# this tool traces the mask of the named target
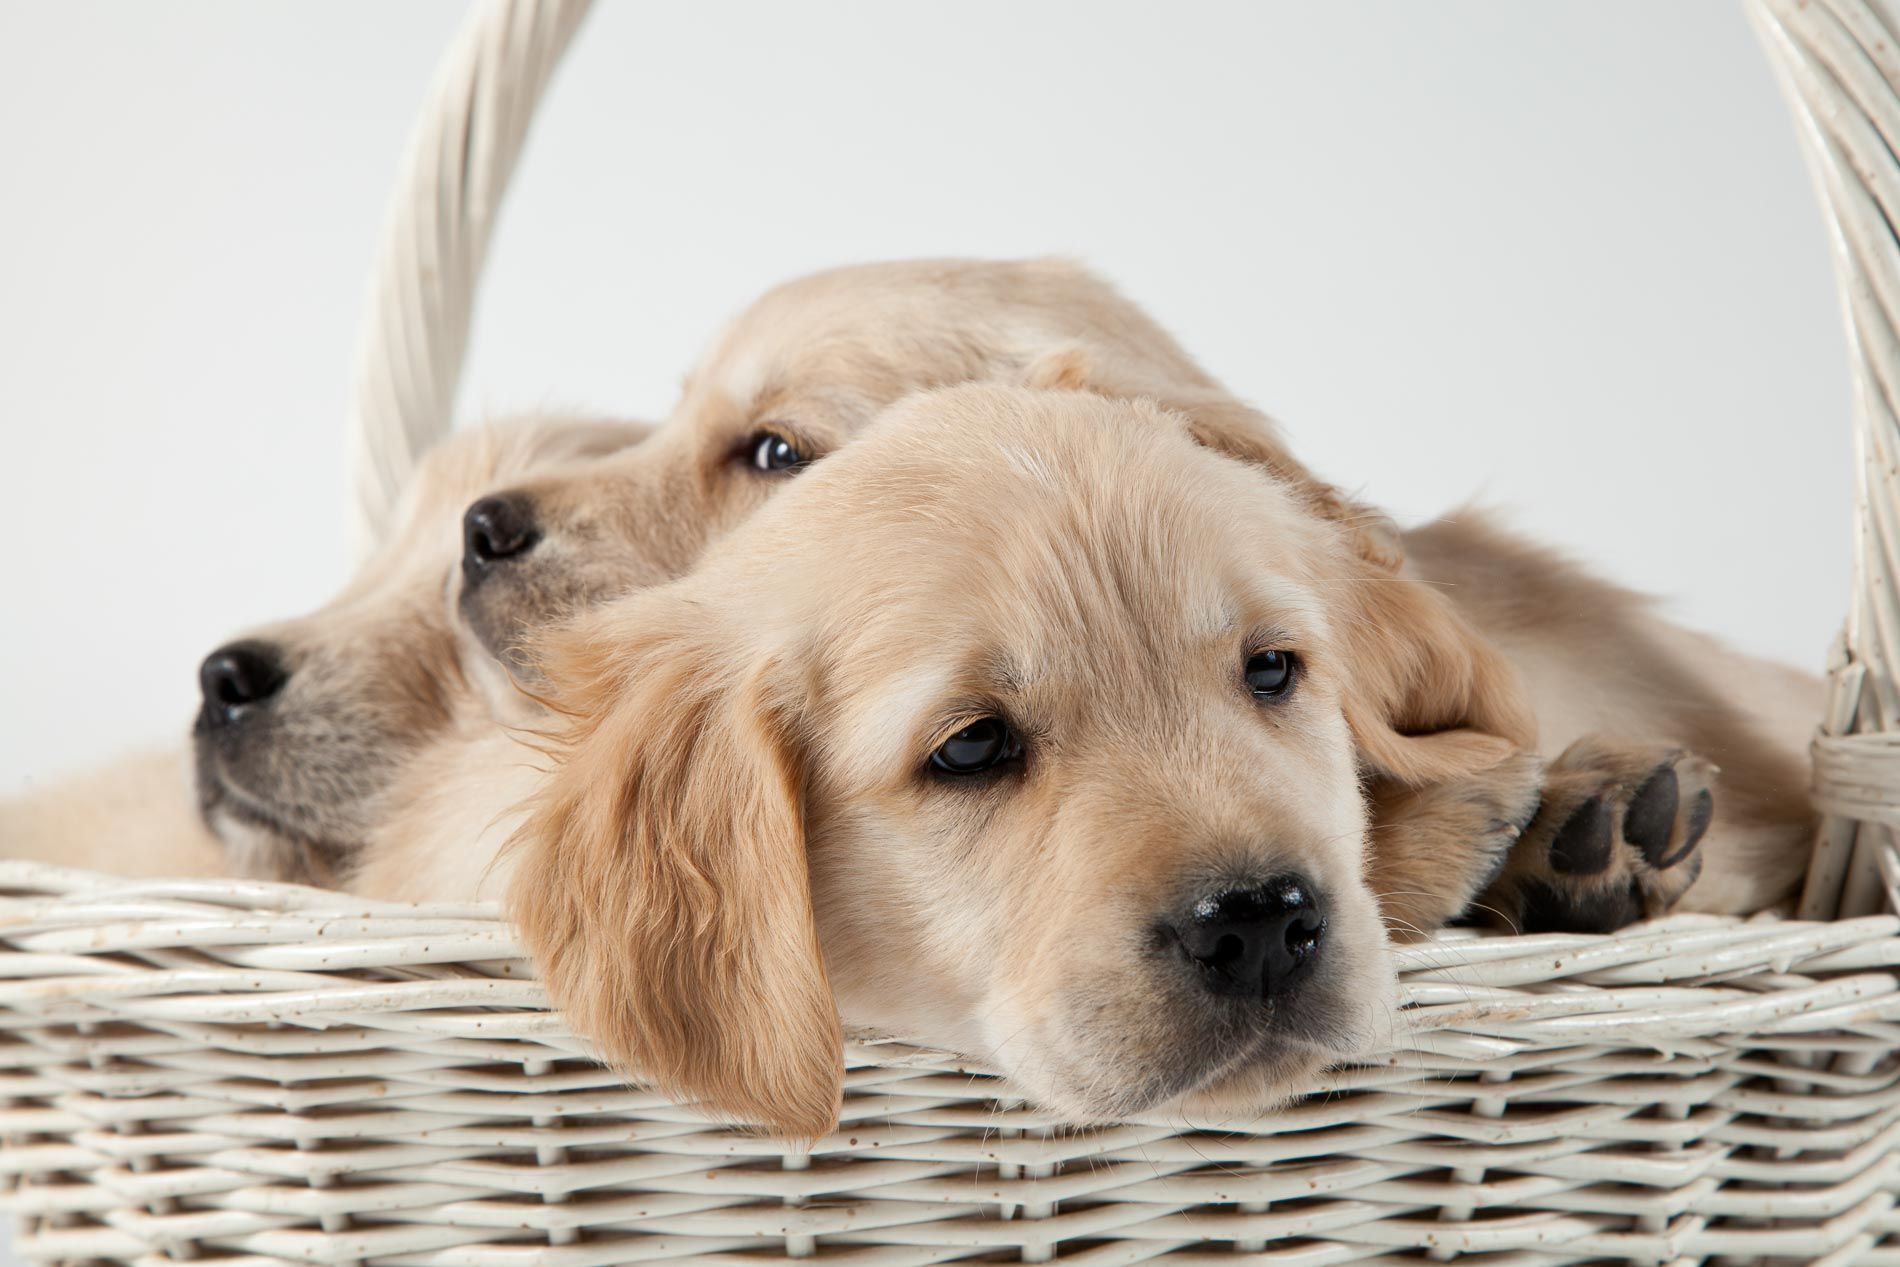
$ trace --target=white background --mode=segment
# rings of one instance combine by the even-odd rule
[[[1789,120],[1738,6],[1725,0],[1331,4],[609,3],[590,19],[540,119],[499,235],[472,356],[465,416],[553,402],[656,415],[716,322],[773,281],[835,262],[930,254],[1073,253],[1125,285],[1238,391],[1283,417],[1312,465],[1412,518],[1481,494],[1622,580],[1669,597],[1673,612],[1756,651],[1818,666],[1845,604],[1850,494],[1845,359],[1823,235]],[[0,719],[0,794],[135,744],[178,736],[192,712],[195,661],[230,632],[315,605],[343,580],[341,416],[368,267],[400,146],[461,3],[62,3],[0,5]]]

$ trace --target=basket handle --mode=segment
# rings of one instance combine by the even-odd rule
[[[1900,244],[1893,227],[1900,218],[1900,6],[1892,0],[1748,0],[1747,7],[1794,114],[1826,216],[1847,328],[1855,397],[1856,478],[1855,573],[1847,620],[1831,657],[1826,710],[1813,746],[1815,799],[1823,815],[1798,912],[1804,918],[1846,917],[1900,908],[1900,860],[1893,829],[1900,824],[1900,698],[1894,673],[1900,659],[1900,418]]]
[[[347,421],[347,527],[354,558],[362,559],[385,537],[396,502],[420,455],[449,430],[472,322],[473,302],[496,218],[539,100],[590,5],[590,0],[478,0],[440,64],[403,158],[385,221],[370,296],[360,327],[351,407]]]

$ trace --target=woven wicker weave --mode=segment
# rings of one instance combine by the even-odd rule
[[[1610,937],[1449,935],[1399,952],[1403,989],[1395,1051],[1336,1074],[1295,1106],[1250,1122],[1158,1118],[1098,1129],[1067,1126],[1003,1098],[1008,1089],[953,1057],[883,1040],[854,1042],[841,1129],[809,1150],[787,1150],[608,1075],[560,1024],[492,908],[406,907],[279,885],[132,881],[0,863],[0,1163],[26,1258],[151,1262],[196,1259],[485,1267],[806,1258],[884,1265],[979,1259],[1100,1263],[1257,1261],[1308,1265],[1457,1259],[1480,1263],[1764,1261],[1900,1263],[1900,920],[1896,895],[1900,703],[1891,669],[1900,661],[1900,429],[1900,326],[1900,162],[1900,14],[1849,0],[1754,0],[1751,11],[1788,86],[1833,219],[1857,362],[1861,456],[1859,580],[1817,752],[1817,788],[1829,812],[1806,897],[1805,922],[1677,917]],[[393,479],[446,423],[487,230],[537,96],[585,5],[492,0],[477,11],[418,135],[391,224],[359,382],[360,529],[373,534]],[[441,155],[487,155],[437,199]],[[477,228],[454,218],[478,204]]]
[[[619,1081],[579,1055],[491,911],[380,905],[317,890],[199,882],[131,883],[7,863],[0,872],[9,983],[0,986],[3,1167],[32,1229],[17,1244],[31,1257],[131,1259],[156,1253],[263,1255],[308,1262],[593,1264],[728,1253],[915,1264],[990,1253],[1102,1263],[1264,1252],[1267,1261],[1344,1264],[1422,1247],[1506,1262],[1852,1256],[1900,1232],[1900,1066],[1900,919],[1884,915],[1831,923],[1754,923],[1681,916],[1616,937],[1451,938],[1400,952],[1406,1007],[1398,1050],[1381,1064],[1340,1072],[1305,1103],[1255,1122],[1192,1122],[1176,1117],[1079,1130],[997,1099],[998,1085],[953,1058],[889,1043],[854,1044],[841,1129],[809,1153],[787,1152]]]

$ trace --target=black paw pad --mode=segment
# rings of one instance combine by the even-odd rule
[[[1664,855],[1668,853],[1679,807],[1679,780],[1672,766],[1665,765],[1654,771],[1640,786],[1630,800],[1624,816],[1624,836],[1629,843],[1638,847],[1651,866],[1661,868]]]
[[[1608,867],[1611,857],[1612,837],[1610,812],[1600,797],[1593,796],[1578,806],[1556,833],[1549,848],[1549,859],[1552,869],[1561,874],[1576,875],[1596,874]]]
[[[1691,803],[1685,826],[1683,843],[1676,851],[1655,864],[1658,869],[1666,869],[1674,866],[1694,850],[1706,832],[1713,815],[1713,799],[1711,791],[1705,788],[1698,792]]]
[[[1523,932],[1609,933],[1639,921],[1643,913],[1641,901],[1632,887],[1626,886],[1583,892],[1565,892],[1535,880],[1525,886],[1522,919]]]

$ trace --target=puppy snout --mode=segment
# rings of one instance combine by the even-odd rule
[[[281,656],[275,647],[263,642],[246,641],[230,644],[211,653],[201,664],[199,677],[205,716],[214,724],[227,725],[235,722],[248,711],[267,702],[281,690],[288,678]]]
[[[1218,995],[1268,999],[1288,992],[1309,973],[1320,953],[1326,925],[1323,908],[1311,884],[1302,877],[1286,874],[1254,887],[1228,888],[1205,895],[1196,901],[1177,925],[1180,947],[1199,972],[1206,989]]]
[[[499,494],[480,498],[467,508],[463,521],[463,569],[472,581],[482,575],[490,565],[526,553],[540,540],[530,499],[520,494]]]

